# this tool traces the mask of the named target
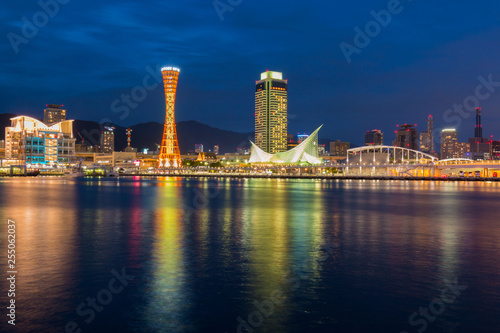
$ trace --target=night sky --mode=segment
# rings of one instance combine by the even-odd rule
[[[436,128],[457,128],[462,142],[474,134],[474,118],[469,111],[446,111],[456,104],[468,103],[471,111],[478,99],[483,110],[484,136],[500,137],[500,81],[500,2],[491,0],[477,2],[450,0],[443,1],[403,0],[397,7],[393,1],[275,1],[223,0],[216,2],[217,10],[213,0],[153,1],[94,1],[60,0],[53,16],[45,15],[37,1],[3,1],[0,5],[1,102],[0,111],[41,117],[46,103],[65,104],[70,119],[109,121],[125,126],[150,121],[164,122],[163,87],[149,74],[170,63],[181,68],[176,109],[177,121],[196,120],[218,128],[246,132],[254,131],[254,84],[264,70],[282,71],[289,84],[289,133],[310,132],[323,123],[320,137],[362,143],[364,132],[375,128],[384,130],[386,144],[393,140],[396,123],[416,123],[421,131],[429,114],[434,115]],[[381,24],[373,24],[372,11],[387,10],[389,6],[393,14]],[[369,43],[361,38],[354,42],[356,26],[364,32],[367,24],[371,30]],[[341,42],[357,47],[348,62],[341,49]],[[140,100],[127,106],[120,97],[133,91]],[[494,83],[477,90],[481,77]],[[27,28],[35,20],[39,27],[36,33]]]

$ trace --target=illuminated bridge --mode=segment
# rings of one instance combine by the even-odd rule
[[[422,152],[406,148],[380,145],[381,146],[366,146],[347,150],[348,154],[344,168],[346,175],[395,176],[426,177],[436,176],[435,164],[438,160],[436,157]]]
[[[435,177],[443,175],[453,177],[469,176],[480,177],[495,177],[500,176],[500,161],[494,160],[478,161],[467,159],[452,159],[440,160],[434,156],[418,151],[405,148],[389,146],[367,146],[357,148],[349,149],[347,158],[343,168],[346,175],[375,176],[430,177]]]

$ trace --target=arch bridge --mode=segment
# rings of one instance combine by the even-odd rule
[[[367,146],[349,149],[347,153],[345,168],[346,174],[373,175],[410,176],[435,176],[435,164],[439,158],[426,153],[406,148],[391,146],[379,145],[377,146]]]

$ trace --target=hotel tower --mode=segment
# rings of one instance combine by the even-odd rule
[[[287,151],[287,80],[283,80],[282,73],[270,71],[267,71],[261,74],[261,79],[256,81],[255,104],[255,142],[257,146],[266,152],[271,154]]]

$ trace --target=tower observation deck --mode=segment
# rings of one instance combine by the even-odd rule
[[[175,99],[178,80],[180,69],[175,67],[163,67],[161,70],[163,79],[165,95],[166,111],[165,121],[163,135],[158,162],[158,168],[178,167],[181,166],[182,161],[181,159],[177,136],[175,118]]]

